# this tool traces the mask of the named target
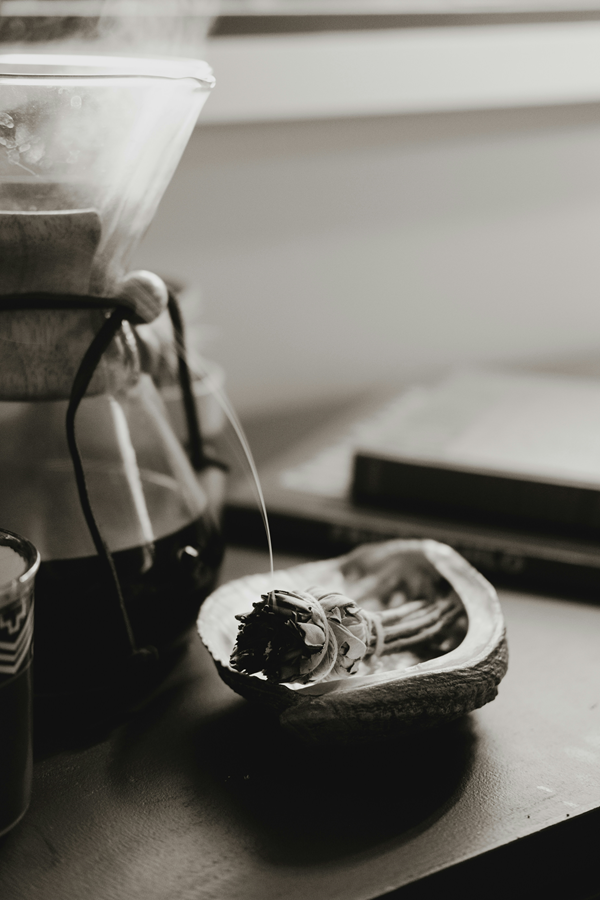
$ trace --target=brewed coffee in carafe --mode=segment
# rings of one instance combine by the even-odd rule
[[[150,221],[212,85],[210,70],[201,62],[13,56],[0,59],[0,524],[27,537],[39,549],[42,560],[36,583],[34,679],[39,708],[55,697],[72,696],[88,709],[96,698],[111,704],[136,692],[141,669],[164,669],[214,583],[223,551],[217,523],[198,474],[172,431],[162,400],[146,364],[150,353],[135,328],[176,304],[160,280],[149,273],[126,274],[127,257]]]

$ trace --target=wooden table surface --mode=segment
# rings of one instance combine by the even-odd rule
[[[460,892],[463,897],[562,897],[579,900],[600,896],[597,850],[600,814],[600,606],[501,592],[509,639],[510,667],[496,701],[449,727],[384,747],[334,752],[303,747],[285,736],[268,716],[232,693],[220,680],[196,634],[191,632],[184,657],[150,704],[105,735],[37,748],[31,807],[22,822],[0,841],[0,900],[301,900],[368,900],[379,897],[415,900]],[[338,404],[249,423],[249,437],[259,464],[340,411]],[[268,568],[267,553],[229,548],[222,573],[222,582]],[[275,563],[280,569],[303,560],[279,555]]]
[[[195,633],[190,636],[187,653],[162,690],[148,706],[100,740],[37,754],[31,808],[20,824],[0,841],[0,897],[4,900],[210,900],[306,900],[364,900],[376,897],[436,897],[452,888],[466,896],[558,896],[590,899],[600,888],[597,860],[600,796],[600,606],[501,593],[510,643],[510,668],[495,702],[449,727],[389,746],[341,752],[307,748],[286,737],[269,717],[236,696],[221,681]],[[266,554],[231,548],[223,572],[224,580],[267,568]],[[300,560],[279,557],[280,568]]]

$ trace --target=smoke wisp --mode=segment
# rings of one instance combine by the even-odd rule
[[[0,5],[0,52],[31,52],[156,57],[172,56],[198,58],[203,56],[205,41],[219,10],[219,0],[138,0],[4,0]]]

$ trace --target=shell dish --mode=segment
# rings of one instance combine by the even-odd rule
[[[508,656],[504,620],[495,590],[471,565],[450,547],[431,540],[417,541],[395,540],[362,546],[339,558],[304,564],[278,572],[253,575],[225,584],[210,595],[202,606],[198,620],[198,633],[214,660],[221,677],[236,693],[274,709],[285,729],[310,742],[374,741],[441,724],[460,716],[493,700],[507,668]],[[439,641],[363,663],[358,674],[315,684],[304,685],[271,683],[261,675],[248,675],[234,670],[229,662],[239,628],[235,616],[249,611],[262,594],[272,589],[303,590],[313,583],[349,596],[359,605],[373,610],[420,598],[434,600],[451,592],[459,598],[465,612]]]

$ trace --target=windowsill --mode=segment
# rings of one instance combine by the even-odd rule
[[[206,56],[216,72],[217,86],[200,118],[201,123],[225,123],[293,120],[584,103],[600,101],[600,21],[437,27],[320,33],[215,37],[208,41]]]

